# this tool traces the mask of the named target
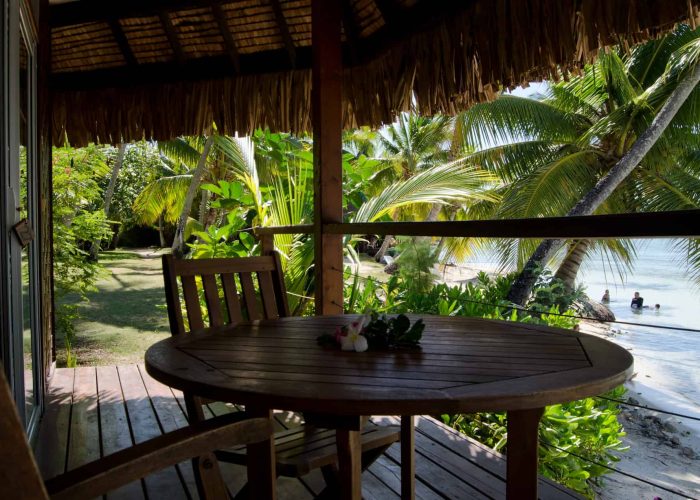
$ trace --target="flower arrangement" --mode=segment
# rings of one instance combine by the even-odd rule
[[[335,334],[323,334],[316,339],[321,346],[335,347],[340,346],[341,350],[346,351],[364,352],[369,349],[380,350],[403,348],[420,348],[419,343],[425,326],[421,318],[412,324],[408,317],[402,314],[388,319],[386,314],[380,315],[376,312],[370,312],[348,325],[336,329]]]

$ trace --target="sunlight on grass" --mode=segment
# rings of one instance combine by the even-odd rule
[[[97,284],[98,291],[88,294],[89,302],[80,303],[77,296],[70,296],[64,301],[77,304],[82,318],[76,322],[76,338],[73,349],[80,366],[137,363],[143,362],[144,352],[150,345],[170,335],[166,310],[160,259],[143,258],[133,252],[118,250],[100,253],[100,260],[106,268],[106,274]],[[65,366],[65,351],[62,337],[57,339],[57,366]]]

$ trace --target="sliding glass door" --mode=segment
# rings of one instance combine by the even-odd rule
[[[3,32],[2,47],[3,78],[2,93],[3,106],[2,147],[2,239],[0,239],[3,289],[0,295],[2,301],[1,352],[3,365],[11,385],[19,411],[30,435],[41,413],[43,389],[43,369],[41,344],[39,255],[38,186],[36,124],[36,33],[29,8],[24,0],[1,0]]]

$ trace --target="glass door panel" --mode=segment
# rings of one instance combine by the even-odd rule
[[[13,160],[10,164],[10,184],[15,195],[13,235],[10,239],[11,259],[10,277],[14,340],[13,352],[15,372],[15,393],[30,436],[40,415],[43,381],[41,354],[39,267],[38,226],[38,177],[36,151],[36,63],[35,56],[36,42],[26,2],[19,2],[18,25],[16,71],[10,73],[17,90],[13,94],[16,131],[14,137]]]

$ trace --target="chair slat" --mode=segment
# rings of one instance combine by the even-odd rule
[[[284,278],[282,274],[282,267],[279,253],[273,252],[271,256],[274,260],[275,264],[275,270],[271,272],[274,291],[277,302],[278,314],[283,317],[288,317],[290,314],[287,297],[286,286],[285,288]]]
[[[224,291],[224,295],[228,311],[230,324],[236,324],[242,322],[243,320],[240,301],[236,290],[236,286],[234,276],[228,273],[221,274],[221,278]]]
[[[257,273],[264,314],[266,319],[275,319],[279,317],[275,296],[271,274],[270,272],[259,272]]]
[[[183,293],[187,310],[187,314],[191,331],[204,328],[204,325],[201,311],[196,283],[194,276],[181,276]]]
[[[166,301],[171,332],[173,335],[184,334],[185,330],[177,283],[177,275],[174,266],[174,259],[172,255],[162,255],[162,263],[164,279],[164,284],[166,295]]]
[[[221,305],[219,298],[218,290],[215,275],[206,274],[202,276],[202,280],[207,307],[209,314],[209,322],[210,326],[218,326],[223,325],[223,317]]]
[[[248,317],[249,321],[259,320],[261,317],[256,299],[255,290],[252,278],[252,274],[249,272],[243,272],[239,274],[242,287],[242,293],[244,300],[246,309],[248,313]]]

